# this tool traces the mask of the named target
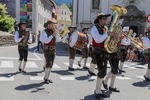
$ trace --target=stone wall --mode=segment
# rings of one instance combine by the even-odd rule
[[[4,33],[0,32],[0,46],[7,46],[16,45],[15,41],[14,40],[14,35],[6,33]]]

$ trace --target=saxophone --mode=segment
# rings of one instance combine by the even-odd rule
[[[112,16],[113,18],[109,28],[108,32],[112,32],[118,36],[120,36],[122,33],[122,27],[120,25],[116,25],[117,21],[120,19],[121,15],[128,13],[127,12],[127,11],[124,7],[117,5],[112,5],[114,6],[110,6],[112,7],[110,8],[113,12]],[[104,46],[106,50],[108,53],[112,53],[117,51],[117,47],[120,40],[121,39],[119,39],[115,37],[108,36],[108,37],[105,41]]]

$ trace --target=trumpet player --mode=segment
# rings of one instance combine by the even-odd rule
[[[65,42],[63,43],[67,42],[68,44],[69,49],[68,47],[69,50],[69,64],[68,68],[70,71],[74,71],[76,69],[72,67],[74,66],[73,65],[75,57],[76,49],[75,48],[70,46],[70,38],[73,32],[75,31],[76,27],[77,26],[70,25],[72,26],[68,27],[69,31],[68,35],[67,33],[65,37],[63,37],[62,42]]]
[[[122,70],[123,68],[124,63],[126,59],[128,47],[131,45],[131,41],[128,37],[124,36],[123,35],[120,43],[119,46],[119,54],[120,58],[119,56],[120,61],[119,68],[119,73],[121,74],[123,71],[125,73],[127,71]]]
[[[144,75],[145,81],[150,81],[150,31],[149,29],[146,33],[146,37],[144,37],[143,42],[144,48],[145,46],[144,55],[145,59],[148,64],[147,71],[146,69],[146,74]]]
[[[45,29],[43,30],[40,37],[40,42],[41,40],[43,44],[44,43],[43,49],[44,51],[44,55],[46,63],[45,67],[45,71],[44,82],[47,84],[52,83],[54,82],[50,79],[49,78],[52,67],[54,62],[55,56],[55,48],[56,50],[55,45],[56,45],[55,43],[60,41],[60,37],[58,33],[56,33],[56,31],[54,27],[54,24],[57,24],[52,21],[48,21],[48,22],[44,24]]]
[[[18,24],[19,30],[15,32],[15,42],[19,43],[18,44],[19,59],[19,69],[18,67],[19,72],[26,73],[25,69],[27,61],[28,53],[28,43],[32,43],[32,35],[28,32],[26,30],[26,22],[21,22]],[[24,59],[23,66],[22,68],[22,62]]]
[[[84,63],[83,67],[84,69],[88,69],[88,67],[86,66],[88,55],[88,47],[87,46],[89,42],[88,31],[89,28],[88,27],[84,27],[82,30],[82,33],[86,34],[85,35],[85,36],[84,40],[85,44],[82,49],[82,56],[80,60],[79,62],[78,60],[78,64],[80,68],[81,67],[81,63],[84,58]]]

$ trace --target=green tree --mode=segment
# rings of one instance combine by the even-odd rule
[[[7,11],[6,10],[6,5],[5,4],[1,4],[0,2],[0,30],[3,31],[8,31],[6,32],[10,31],[13,31],[14,29],[13,30],[14,22],[15,22],[14,18],[13,18],[9,16]]]

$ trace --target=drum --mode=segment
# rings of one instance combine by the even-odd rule
[[[77,31],[76,31],[73,33],[72,34],[69,41],[70,45],[70,47],[74,47],[80,49],[85,45],[85,39],[86,35]]]

